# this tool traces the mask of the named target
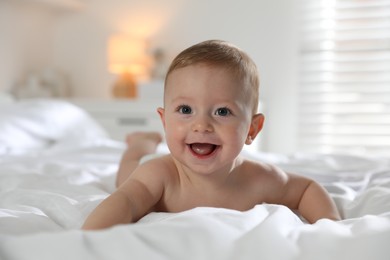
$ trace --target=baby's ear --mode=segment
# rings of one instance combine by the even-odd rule
[[[259,113],[260,114],[255,114],[252,118],[251,124],[250,127],[247,138],[245,143],[249,145],[250,144],[251,144],[257,135],[262,129],[265,118],[263,114]]]
[[[160,107],[156,109],[158,110],[157,111],[159,115],[162,122],[164,129],[165,127],[165,109]]]

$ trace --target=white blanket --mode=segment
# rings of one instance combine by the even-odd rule
[[[315,179],[324,185],[332,195],[345,219],[339,222],[321,220],[312,225],[306,224],[293,212],[284,206],[263,204],[245,212],[216,208],[197,208],[180,213],[151,213],[135,224],[121,225],[105,230],[84,232],[79,229],[88,214],[107,196],[114,190],[114,180],[120,157],[124,149],[124,144],[105,139],[104,132],[85,142],[73,135],[55,135],[51,134],[53,143],[32,151],[30,146],[22,153],[12,153],[10,148],[0,156],[0,259],[143,259],[372,259],[390,259],[390,158],[375,158],[334,155],[317,155],[299,154],[292,156],[246,152],[242,154],[248,158],[277,164],[286,170],[306,175]],[[102,130],[91,123],[88,127],[84,125],[80,131],[89,130],[95,134]],[[13,145],[8,139],[7,146]],[[22,148],[18,142],[18,151]]]

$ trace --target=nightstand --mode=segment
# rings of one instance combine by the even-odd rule
[[[70,102],[80,107],[86,111],[107,131],[111,138],[116,140],[123,141],[128,133],[136,131],[158,131],[163,134],[163,127],[159,116],[157,112],[157,109],[162,101],[155,99],[143,99],[139,100],[123,99],[112,99],[108,100],[100,99],[83,99],[71,99]]]

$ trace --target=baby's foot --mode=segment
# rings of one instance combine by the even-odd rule
[[[128,134],[126,138],[126,142],[128,147],[127,152],[131,157],[135,159],[139,159],[145,155],[155,153],[157,148],[158,144],[161,143],[163,139],[161,134],[157,132],[133,132],[135,133]]]
[[[162,135],[158,132],[135,132],[128,134],[126,137],[126,142],[129,147],[135,143],[144,142],[144,141],[149,142],[153,142],[157,145],[162,142]]]

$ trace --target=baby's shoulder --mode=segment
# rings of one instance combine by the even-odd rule
[[[247,171],[255,171],[259,173],[269,173],[282,171],[279,167],[273,164],[263,162],[259,161],[252,160],[244,158],[243,157],[241,165],[242,165],[243,170],[244,169]]]
[[[173,161],[172,157],[169,155],[160,155],[149,159],[139,165],[138,170],[146,174],[149,174],[159,178],[171,178],[175,176],[177,171],[177,170]]]
[[[288,178],[288,174],[279,167],[275,165],[263,162],[256,161],[245,159],[243,159],[243,161],[240,172],[246,173],[242,175],[246,176],[250,176],[252,178],[257,179],[262,181],[265,179],[267,180],[284,181]]]

